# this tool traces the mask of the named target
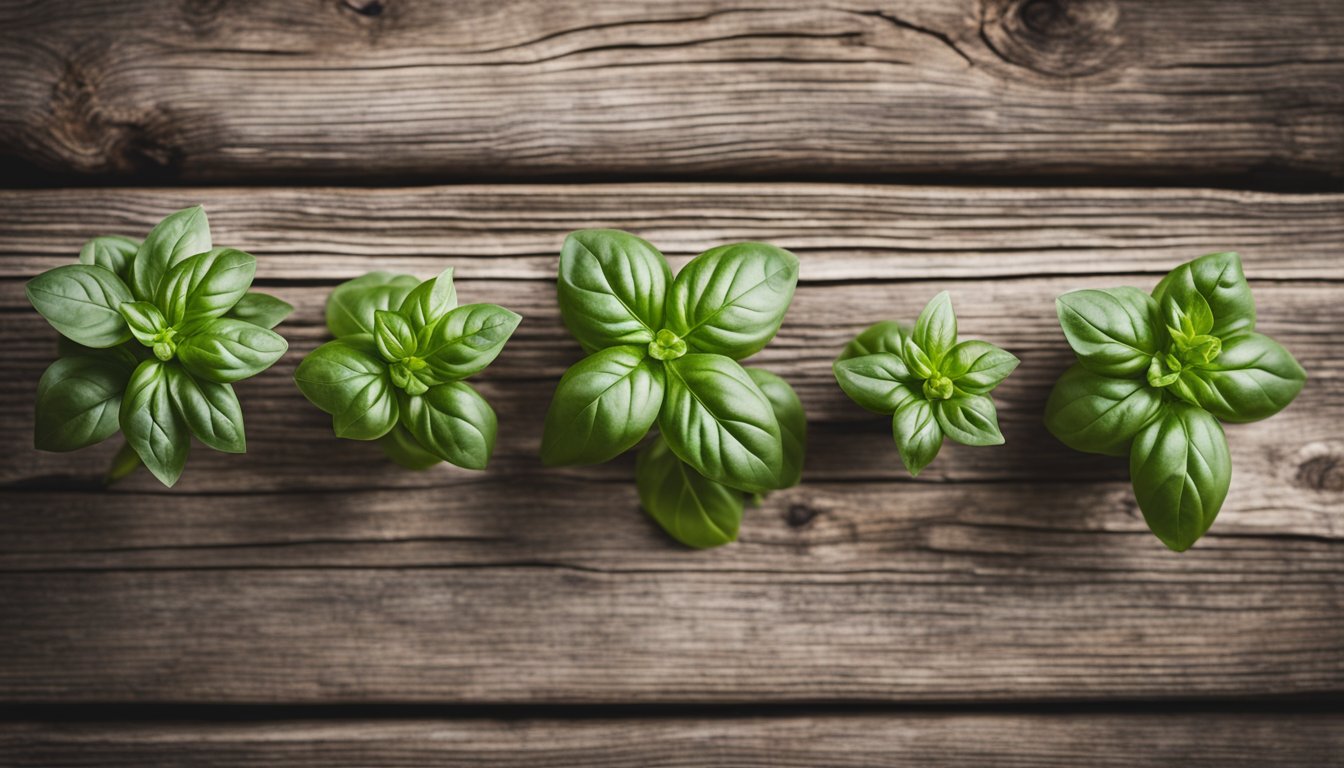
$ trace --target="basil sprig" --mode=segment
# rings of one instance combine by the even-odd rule
[[[1231,466],[1227,441],[1219,421],[1248,422],[1270,417],[1288,405],[1303,388],[1307,374],[1290,353],[1272,339],[1255,332],[1255,306],[1237,253],[1213,253],[1177,267],[1158,284],[1151,295],[1130,287],[1072,292],[1057,298],[1057,309],[1062,329],[1079,360],[1057,380],[1046,406],[1045,425],[1060,440],[1077,451],[1129,457],[1131,478],[1138,503],[1149,527],[1166,546],[1178,552],[1188,549],[1210,528],[1229,490]]]
[[[249,291],[256,270],[255,258],[237,249],[213,248],[205,211],[199,206],[174,213],[155,226],[142,242],[115,236],[93,238],[82,248],[78,264],[59,267],[34,277],[25,287],[30,302],[63,337],[58,360],[47,369],[37,387],[35,446],[43,450],[70,451],[100,442],[120,429],[127,441],[108,474],[109,481],[120,478],[142,463],[166,486],[173,486],[184,468],[192,435],[217,451],[242,453],[246,446],[241,408],[231,383],[256,375],[276,362],[287,349],[286,341],[272,330],[293,308],[276,297]]]
[[[322,345],[304,358],[294,374],[298,387],[312,403],[333,417],[333,429],[337,437],[377,441],[391,460],[411,469],[424,469],[444,461],[469,469],[484,469],[492,453],[497,433],[497,417],[485,398],[462,380],[483,370],[496,358],[522,319],[517,313],[493,304],[458,305],[451,267],[423,282],[412,276],[375,271],[341,284],[331,293],[326,306],[327,325],[336,339]]]
[[[746,496],[788,487],[799,481],[806,425],[800,401],[786,382],[762,370],[745,368],[736,362],[761,350],[777,332],[795,291],[799,264],[794,254],[764,243],[742,243],[716,247],[692,259],[674,279],[664,256],[645,240],[616,230],[586,230],[569,234],[562,249],[558,277],[559,305],[567,327],[590,355],[572,366],[560,381],[547,414],[541,451],[544,463],[554,466],[605,462],[634,447],[657,424],[661,434],[641,452],[636,468],[642,505],[671,536],[692,547],[714,546],[735,540]]]
[[[948,292],[941,292],[925,306],[912,330],[892,321],[882,321],[866,329],[847,345],[833,366],[838,383],[850,398],[869,411],[892,416],[893,434],[901,460],[913,477],[935,459],[945,437],[969,446],[999,445],[1005,442],[997,422],[997,411],[989,393],[1019,365],[1016,356],[990,343],[976,340],[958,341],[957,321]]]

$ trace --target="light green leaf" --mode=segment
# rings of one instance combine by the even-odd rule
[[[398,312],[379,310],[375,314],[375,324],[374,339],[383,358],[389,363],[400,361],[413,355],[416,350],[416,336],[410,322]]]
[[[437,276],[421,283],[406,296],[399,308],[399,313],[407,319],[413,332],[417,334],[437,322],[448,312],[457,307],[457,296],[453,276],[454,271],[452,267],[447,267]]]
[[[119,427],[119,408],[131,371],[125,365],[100,357],[74,356],[59,358],[47,368],[38,384],[35,419],[34,444],[36,448],[49,451],[71,451],[98,443],[115,433]]]
[[[1240,257],[1236,253],[1224,252],[1206,255],[1178,267],[1170,272],[1153,291],[1153,296],[1159,303],[1170,300],[1175,305],[1187,307],[1194,303],[1197,295],[1205,301],[1213,317],[1213,323],[1208,333],[1226,340],[1232,336],[1255,330],[1256,312],[1251,291],[1243,272]]]
[[[151,347],[155,344],[159,334],[166,329],[168,325],[165,317],[158,307],[148,302],[127,302],[120,305],[119,310],[126,321],[131,333],[141,344]]]
[[[78,264],[59,267],[43,273],[29,281],[25,287],[27,298],[42,316],[61,334],[82,345],[93,348],[108,348],[129,340],[132,334],[119,310],[121,304],[132,301],[131,293],[124,283],[111,271],[102,267]]]
[[[136,299],[144,301],[154,301],[162,278],[169,269],[188,258],[211,250],[212,246],[207,217],[201,205],[173,213],[156,225],[139,246],[131,268],[131,289]]]
[[[272,329],[290,315],[294,309],[292,305],[276,297],[261,292],[249,291],[243,295],[225,315],[225,317],[241,320],[268,329]]]
[[[736,360],[746,358],[762,349],[777,333],[794,294],[799,272],[799,261],[792,253],[768,244],[748,242],[716,247],[697,256],[679,272],[672,284],[666,306],[666,325],[695,351],[723,355]]]
[[[888,320],[878,322],[868,327],[846,345],[838,359],[845,360],[872,354],[887,353],[898,355],[903,354],[904,342],[911,330],[897,322]]]
[[[296,370],[294,377],[297,385],[306,398],[323,411],[332,415],[334,432],[339,437],[361,440],[374,440],[388,433],[398,421],[399,407],[386,365],[380,357],[372,338],[367,335],[354,335],[335,340],[322,345],[305,357]]]
[[[1133,437],[1161,413],[1162,395],[1140,379],[1120,379],[1098,375],[1089,371],[1080,364],[1074,364],[1057,380],[1046,404],[1045,423],[1048,430],[1067,446],[1079,451],[1116,456],[1128,455]]]
[[[1083,290],[1064,294],[1057,299],[1057,312],[1064,334],[1083,365],[1093,372],[1104,376],[1121,377],[1137,376],[1145,371],[1165,340],[1164,326],[1159,319],[1157,304],[1150,296],[1134,288],[1121,287],[1105,290]]]
[[[178,262],[165,273],[159,284],[156,301],[172,327],[189,329],[195,324],[224,315],[243,297],[253,282],[256,266],[255,257],[242,251],[229,248],[220,248],[191,256]]]
[[[1136,436],[1131,449],[1130,472],[1137,501],[1150,528],[1169,548],[1179,552],[1187,549],[1209,529],[1219,511],[1230,487],[1231,469],[1230,455],[1222,428],[1213,416],[1199,408],[1182,403],[1169,403],[1162,414]]]
[[[769,401],[780,427],[783,453],[783,463],[777,488],[788,488],[800,483],[805,453],[807,422],[802,403],[794,389],[782,378],[763,369],[750,367],[745,370]]]
[[[911,337],[915,343],[928,357],[935,369],[943,357],[957,342],[958,333],[956,316],[953,310],[949,292],[943,291],[936,295],[925,307],[918,318]]]
[[[671,279],[670,269],[661,253],[645,240],[617,230],[581,230],[568,235],[562,248],[557,283],[558,301],[565,324],[587,352],[613,346],[650,343],[664,322],[664,304]]]
[[[465,378],[481,371],[495,359],[521,321],[518,314],[495,304],[471,304],[458,307],[447,313],[434,327],[427,340],[416,353],[440,381],[450,381]]]
[[[737,537],[744,506],[742,493],[707,479],[680,460],[671,450],[663,437],[659,436],[639,452],[636,467],[637,488],[643,508],[672,538],[689,547],[706,549],[734,541]]]
[[[239,320],[221,318],[210,321],[205,327],[177,344],[177,357],[194,376],[221,383],[230,383],[253,376],[268,368],[282,357],[287,349],[287,342],[273,331]]]
[[[604,462],[619,455],[635,445],[649,430],[656,419],[664,400],[665,381],[663,367],[646,356],[644,348],[635,346],[606,348],[574,364],[561,379],[546,416],[541,452],[544,463],[553,466]]]
[[[83,247],[79,256],[79,263],[87,265],[100,266],[113,272],[124,282],[129,281],[131,264],[140,245],[139,241],[119,236],[102,236],[90,239]]]
[[[944,435],[956,442],[972,446],[986,446],[1003,444],[1004,440],[997,422],[997,412],[992,399],[987,395],[976,395],[956,392],[951,398],[936,400],[931,403],[936,420]]]
[[[399,393],[401,415],[400,423],[406,427],[424,450],[459,467],[481,470],[485,468],[492,453],[497,431],[496,415],[487,402],[472,388],[463,382],[451,382],[429,388],[421,397]]]
[[[166,372],[169,364],[156,360],[146,360],[135,369],[126,388],[120,411],[120,426],[126,438],[150,472],[166,486],[173,486],[183,470],[190,445],[190,433],[184,421],[173,406]]]
[[[420,282],[415,276],[376,271],[343,283],[334,289],[328,299],[325,312],[327,325],[334,336],[338,338],[345,336],[374,333],[375,311],[399,308],[410,293]]]
[[[972,394],[986,394],[1004,380],[1019,365],[1019,360],[1012,354],[990,343],[977,340],[968,340],[957,344],[946,354],[941,362],[941,370],[944,376],[952,380],[959,390]]]
[[[893,416],[893,435],[902,461],[913,478],[935,458],[941,447],[943,435],[930,403],[923,398],[913,398],[900,405]]]
[[[196,379],[178,364],[168,364],[163,369],[167,379],[169,392],[176,410],[193,434],[205,444],[216,450],[231,453],[245,453],[246,445],[241,406],[231,385]]]
[[[1201,407],[1222,420],[1237,423],[1256,421],[1274,415],[1292,402],[1304,386],[1307,374],[1290,353],[1271,338],[1257,333],[1247,333],[1229,339],[1223,344],[1221,354],[1211,363],[1202,367],[1184,369],[1171,389],[1181,398]]]
[[[899,406],[909,399],[916,396],[920,383],[898,355],[890,353],[879,353],[835,361],[833,367],[834,373],[841,388],[851,399],[865,409],[887,415],[893,414]]]

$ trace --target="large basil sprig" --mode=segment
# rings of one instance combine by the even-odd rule
[[[59,267],[34,277],[25,287],[31,303],[63,337],[60,357],[41,377],[37,394],[35,446],[43,450],[70,451],[102,441],[120,429],[128,442],[114,461],[108,480],[122,477],[142,462],[164,485],[173,486],[184,468],[192,435],[217,451],[242,453],[246,446],[241,408],[231,384],[264,371],[284,354],[288,343],[271,329],[293,311],[291,305],[266,294],[249,292],[256,269],[255,258],[237,249],[213,248],[206,213],[198,206],[169,215],[140,242],[121,237],[96,237],[83,246],[78,264]]]
[[[1004,440],[998,426],[996,407],[988,394],[1020,364],[1014,355],[992,344],[976,340],[958,341],[957,323],[948,292],[940,293],[926,305],[912,330],[888,320],[869,327],[847,345],[833,366],[838,383],[850,398],[868,410],[892,416],[893,434],[902,462],[914,477],[937,456],[945,437],[962,444],[980,446],[1003,444]]]
[[[674,279],[664,256],[648,242],[619,230],[586,230],[569,234],[561,252],[557,293],[564,322],[590,356],[573,365],[560,380],[546,418],[541,454],[549,466],[605,462],[633,447],[657,424],[661,435],[640,453],[637,472],[643,506],[675,538],[691,546],[713,546],[735,539],[744,496],[787,487],[799,481],[805,425],[801,405],[787,383],[763,371],[744,369],[737,361],[758,352],[777,332],[795,291],[799,264],[794,254],[764,243],[742,243],[713,248],[690,261]]]
[[[413,276],[373,272],[339,285],[330,295],[326,309],[327,324],[336,339],[321,346],[305,357],[294,374],[298,387],[310,401],[332,417],[336,436],[359,440],[376,440],[393,462],[412,469],[424,469],[444,461],[469,469],[484,469],[492,453],[497,431],[497,416],[484,398],[462,380],[483,370],[495,359],[522,319],[519,315],[495,304],[458,305],[451,267],[435,278],[421,282]]]
[[[1248,422],[1272,416],[1290,403],[1304,386],[1306,373],[1289,352],[1270,338],[1255,332],[1255,306],[1237,253],[1214,253],[1179,266],[1161,281],[1150,296],[1135,288],[1077,291],[1058,297],[1057,306],[1061,326],[1079,361],[1058,379],[1046,405],[1045,426],[1064,443],[1079,451],[1130,457],[1130,470],[1136,498],[1150,528],[1166,546],[1178,552],[1188,549],[1209,529],[1229,490],[1231,467],[1226,439],[1219,421]]]

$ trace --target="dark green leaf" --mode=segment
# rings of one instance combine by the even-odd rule
[[[904,402],[893,415],[893,435],[902,461],[912,477],[917,476],[923,468],[933,461],[942,446],[943,434],[934,414],[931,404],[926,399],[915,397]]]
[[[696,257],[679,272],[670,289],[666,307],[666,325],[695,351],[723,355],[738,361],[757,352],[774,337],[791,302],[798,278],[799,262],[792,253],[765,243],[740,243],[714,248]]]
[[[404,426],[398,423],[385,435],[377,440],[378,444],[392,461],[403,467],[414,470],[424,470],[441,463],[442,459],[427,451]]]
[[[241,406],[231,385],[196,379],[179,365],[170,363],[164,367],[170,395],[177,412],[195,436],[208,446],[219,451],[231,453],[245,453],[246,445]]]
[[[566,325],[585,350],[591,352],[611,346],[650,343],[664,322],[664,304],[671,279],[670,269],[661,253],[646,241],[627,233],[615,230],[584,230],[571,233],[566,239],[561,252],[557,288],[559,305]]]
[[[131,289],[136,299],[144,301],[154,301],[162,278],[169,269],[191,256],[210,251],[212,246],[207,217],[202,207],[198,206],[173,213],[161,221],[146,237],[139,247],[131,268]]]
[[[1197,294],[1207,303],[1213,317],[1213,324],[1208,332],[1225,340],[1234,335],[1254,330],[1256,315],[1254,301],[1243,272],[1240,257],[1236,253],[1226,252],[1206,255],[1178,267],[1168,274],[1153,291],[1154,298],[1160,302],[1169,299],[1173,304],[1189,307]]]
[[[907,367],[901,357],[891,353],[879,353],[835,361],[833,366],[834,374],[843,391],[860,406],[871,411],[887,415],[893,414],[899,406],[911,397],[915,397],[920,383]]]
[[[647,357],[643,348],[636,346],[606,348],[578,362],[567,371],[559,383],[546,416],[541,452],[544,463],[550,466],[605,462],[631,448],[648,432],[658,415],[664,399],[665,380],[662,366]]]
[[[131,265],[140,244],[137,240],[119,236],[103,236],[93,238],[84,245],[79,256],[79,263],[87,265],[100,266],[113,272],[124,282],[129,281]]]
[[[944,435],[956,442],[972,446],[1003,445],[1004,439],[998,426],[996,409],[990,396],[955,393],[951,398],[936,400],[931,403],[936,420]]]
[[[748,374],[769,401],[780,426],[782,440],[783,462],[778,488],[792,487],[800,482],[804,460],[807,425],[805,413],[800,399],[792,387],[779,376],[759,368],[745,368]]]
[[[399,313],[407,319],[413,332],[418,333],[438,321],[448,312],[457,307],[457,296],[453,276],[453,267],[447,267],[438,276],[422,282],[406,296],[399,308]]]
[[[178,359],[195,376],[220,383],[230,383],[256,375],[277,362],[287,349],[287,342],[273,331],[239,320],[220,318],[209,322],[205,327],[182,341],[177,348]]]
[[[1249,333],[1230,338],[1223,344],[1221,353],[1210,365],[1183,370],[1172,389],[1182,398],[1201,407],[1220,419],[1236,423],[1256,421],[1276,414],[1290,403],[1302,389],[1307,374],[1290,353],[1271,338],[1257,333]]]
[[[1057,299],[1057,313],[1066,338],[1083,365],[1095,373],[1106,376],[1119,377],[1137,376],[1145,371],[1164,340],[1156,302],[1151,297],[1135,288],[1121,287],[1105,290],[1083,290],[1065,294]]]
[[[936,368],[944,355],[956,344],[958,333],[956,316],[953,310],[949,293],[944,291],[936,295],[925,307],[918,318],[911,337],[917,345],[928,357]]]
[[[743,494],[724,485],[707,479],[679,459],[660,435],[639,452],[636,467],[637,486],[642,506],[668,534],[682,544],[695,548],[710,548],[736,540],[743,512]]]
[[[115,433],[119,426],[119,407],[131,371],[124,366],[100,357],[74,356],[59,359],[49,366],[39,381],[37,392],[34,444],[36,448],[49,451],[71,451],[100,442]]]
[[[880,321],[867,328],[845,346],[838,360],[846,360],[871,354],[886,353],[899,355],[903,353],[905,337],[909,335],[909,329],[894,321]]]
[[[59,267],[43,273],[29,281],[25,287],[28,299],[37,310],[59,333],[82,345],[93,348],[108,348],[129,340],[132,334],[119,310],[121,304],[132,301],[131,293],[123,282],[112,272],[102,267],[79,264]]]
[[[1150,423],[1161,411],[1162,395],[1140,379],[1121,379],[1106,377],[1090,372],[1080,364],[1075,364],[1057,380],[1046,404],[1045,424],[1049,431],[1069,447],[1079,451],[1117,456],[1128,455],[1133,436]]]
[[[156,301],[171,326],[178,328],[188,328],[203,321],[223,316],[241,299],[251,285],[255,274],[256,263],[254,257],[242,251],[229,248],[220,248],[191,256],[178,262],[165,273],[159,284]]]
[[[408,429],[422,448],[441,459],[467,469],[485,469],[493,450],[497,429],[496,415],[489,405],[474,389],[462,382],[450,382],[429,388],[422,396],[411,396],[404,393],[399,394],[401,413],[400,423]]]
[[[334,289],[327,301],[325,314],[327,324],[333,335],[339,338],[350,335],[374,334],[375,311],[399,308],[410,293],[421,282],[413,276],[378,271],[369,273],[341,284]]]
[[[1136,435],[1131,449],[1130,472],[1136,498],[1150,529],[1170,548],[1176,551],[1185,551],[1208,530],[1227,495],[1231,476],[1230,455],[1223,430],[1215,418],[1199,408],[1182,403],[1169,403],[1161,416]]]
[[[333,417],[333,428],[338,437],[362,440],[377,439],[388,433],[397,422],[399,414],[398,404],[386,365],[379,356],[372,338],[366,335],[355,335],[329,342],[320,346],[304,358],[295,372],[295,381],[302,393],[316,406]]]
[[[173,486],[183,470],[190,445],[190,431],[172,404],[167,373],[168,364],[157,360],[146,360],[135,369],[126,388],[120,411],[120,426],[126,438],[150,472],[166,486]]]
[[[692,353],[667,363],[667,391],[659,419],[661,431],[674,453],[707,478],[747,492],[763,492],[775,488],[783,469],[783,452],[780,428],[769,400],[738,363],[723,355]]]
[[[400,361],[413,355],[416,350],[416,338],[410,322],[398,312],[379,310],[375,314],[375,324],[374,339],[383,358],[389,363]]]
[[[233,307],[226,313],[225,317],[241,320],[268,329],[272,329],[292,313],[294,307],[281,299],[261,292],[249,291],[243,295]]]
[[[1006,378],[1019,365],[1019,360],[1012,354],[990,343],[977,340],[968,340],[957,344],[946,354],[941,362],[941,370],[944,376],[952,380],[958,389],[971,394],[986,394]]]
[[[481,371],[495,359],[521,320],[520,316],[500,306],[491,304],[471,304],[458,307],[447,313],[434,327],[426,342],[417,352],[417,356],[423,358],[428,367],[440,381],[450,381],[465,378]]]

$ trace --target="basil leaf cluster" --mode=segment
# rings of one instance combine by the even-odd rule
[[[484,469],[492,453],[497,433],[497,416],[486,400],[463,380],[483,370],[496,358],[522,319],[518,314],[495,304],[458,305],[452,267],[423,282],[411,275],[371,272],[334,288],[326,305],[326,322],[335,339],[322,345],[304,358],[293,376],[300,390],[314,405],[332,416],[336,436],[356,440],[376,440],[389,458],[408,469],[425,469],[444,461],[469,469]]]
[[[564,322],[589,356],[572,366],[560,380],[546,417],[541,450],[543,461],[550,466],[606,462],[633,447],[657,424],[660,434],[639,456],[637,475],[643,506],[675,538],[691,546],[713,546],[735,539],[744,497],[794,485],[800,477],[805,424],[801,404],[788,384],[764,371],[745,369],[738,361],[760,351],[777,332],[796,288],[799,264],[793,253],[764,243],[739,243],[714,248],[695,257],[674,278],[665,257],[647,241],[617,230],[586,230],[569,234],[562,248],[558,278],[558,299]]]
[[[141,241],[115,236],[93,238],[81,250],[78,264],[59,267],[34,277],[25,287],[30,302],[62,336],[59,359],[48,368],[39,382],[36,409],[35,446],[43,450],[70,451],[100,442],[120,429],[127,442],[108,477],[115,480],[142,463],[167,487],[175,484],[185,465],[192,435],[215,450],[241,454],[246,448],[242,411],[231,384],[258,374],[281,358],[288,343],[271,329],[292,312],[292,306],[273,296],[249,291],[257,268],[254,257],[237,249],[213,247],[206,214],[199,206],[168,215]]]
[[[1271,338],[1255,332],[1256,308],[1237,253],[1212,253],[1173,269],[1150,294],[1131,287],[1070,292],[1056,299],[1061,328],[1079,360],[1056,381],[1046,406],[1045,425],[1058,439],[1077,451],[1129,457],[1131,478],[1138,504],[1151,530],[1170,549],[1184,552],[1209,529],[1226,497],[1232,473],[1228,445],[1220,422],[1250,422],[1270,417],[1288,405],[1302,389],[1307,374],[1289,352]]]
[[[969,446],[999,445],[1005,442],[997,423],[997,411],[989,393],[1020,364],[1014,355],[990,343],[977,340],[958,341],[957,321],[948,292],[941,292],[926,305],[912,330],[894,321],[881,321],[867,328],[846,346],[832,367],[839,385],[854,402],[871,411],[892,417],[893,434],[901,460],[913,477],[936,458],[945,437]]]

